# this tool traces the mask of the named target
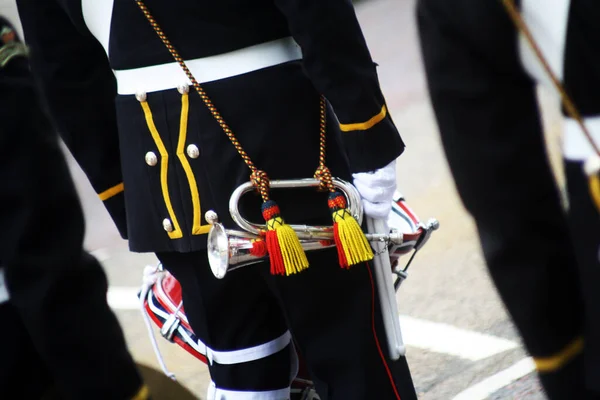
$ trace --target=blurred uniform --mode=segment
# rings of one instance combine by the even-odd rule
[[[26,47],[19,41],[12,26],[0,16],[0,179],[2,183],[0,190],[0,218],[3,228],[0,234],[0,370],[0,398],[7,399],[39,400],[44,399],[148,399],[148,389],[144,386],[127,348],[118,321],[106,303],[107,281],[99,262],[83,251],[84,221],[80,204],[55,132],[42,111],[28,66]]]
[[[551,399],[600,399],[600,292],[597,287],[600,277],[598,250],[600,243],[600,219],[592,201],[583,167],[585,160],[594,153],[575,121],[565,117],[562,146],[570,206],[567,215],[563,209],[547,155],[536,95],[536,84],[546,84],[551,87],[549,78],[499,1],[476,2],[465,0],[450,3],[443,0],[420,0],[417,9],[420,38],[431,98],[448,160],[464,205],[475,219],[488,267],[499,293],[534,359],[543,384]],[[596,141],[600,143],[600,33],[596,26],[600,15],[600,3],[594,0],[557,0],[543,4],[532,0],[521,0],[517,5],[551,67],[572,97]]]
[[[64,139],[108,209],[133,252],[154,252],[181,284],[186,313],[195,333],[207,347],[212,381],[208,399],[283,399],[289,397],[289,385],[296,372],[297,351],[306,361],[321,399],[416,399],[405,358],[392,363],[384,351],[386,344],[370,266],[362,263],[347,271],[338,267],[336,249],[307,253],[311,268],[292,277],[271,277],[267,263],[245,268],[217,281],[209,270],[205,242],[209,227],[203,216],[207,210],[215,210],[227,228],[236,228],[228,213],[229,198],[236,187],[249,180],[249,170],[134,1],[23,0],[18,2],[27,42],[31,46],[33,63],[49,106]],[[389,114],[370,55],[350,0],[171,1],[147,0],[146,5],[258,168],[267,172],[271,179],[312,178],[319,161],[319,109],[321,93],[327,98],[327,164],[333,175],[351,182],[353,173],[376,171],[392,164],[405,147]],[[273,192],[288,223],[332,224],[325,193],[295,190]],[[250,195],[240,204],[245,217],[260,222],[260,197]]]

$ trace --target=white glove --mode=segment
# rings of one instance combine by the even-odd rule
[[[361,195],[365,214],[371,218],[387,220],[392,208],[393,195],[396,189],[396,162],[395,160],[386,166],[372,172],[353,174],[353,183]]]

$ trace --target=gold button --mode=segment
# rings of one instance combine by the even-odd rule
[[[210,210],[205,213],[205,220],[211,225],[218,223],[219,219],[217,214],[214,210]]]
[[[136,99],[140,102],[145,102],[147,100],[147,96],[146,92],[137,92],[135,95]]]
[[[190,158],[194,159],[198,158],[200,154],[199,150],[197,146],[193,144],[191,144],[187,146],[187,153]]]
[[[180,94],[185,94],[189,92],[189,86],[186,84],[182,85],[181,85],[177,88]]]
[[[158,159],[155,153],[150,151],[146,153],[145,158],[146,163],[150,166],[154,166],[157,165]]]
[[[163,229],[168,232],[172,232],[174,229],[172,224],[170,220],[171,219],[165,218],[162,223],[163,225]]]

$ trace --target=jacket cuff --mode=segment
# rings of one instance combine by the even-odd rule
[[[127,231],[127,225],[124,190],[123,183],[112,187],[100,193],[99,192],[99,197],[103,202],[104,205],[110,215],[118,230],[121,237],[126,240],[128,238]]]
[[[352,173],[367,172],[376,170],[384,167],[400,156],[404,152],[405,145],[401,137],[389,115],[385,115],[380,120],[378,116],[373,117],[368,123],[354,124],[339,124],[342,131],[342,136],[346,151],[349,158]],[[348,127],[364,128],[366,129],[348,129]]]

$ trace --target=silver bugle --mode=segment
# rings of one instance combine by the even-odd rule
[[[259,239],[260,235],[256,235],[246,232],[226,229],[222,224],[218,222],[218,215],[212,211],[208,211],[206,219],[212,226],[208,236],[208,256],[211,269],[216,278],[221,279],[230,271],[246,266],[268,260],[268,255],[260,257],[252,254],[253,241]],[[328,232],[321,232],[317,238],[313,237],[309,239],[300,239],[301,245],[305,251],[310,251],[328,248],[335,246],[333,233],[330,229]],[[401,244],[403,243],[403,234],[396,230],[392,230],[389,234],[369,233],[365,235],[368,241],[374,242]]]

